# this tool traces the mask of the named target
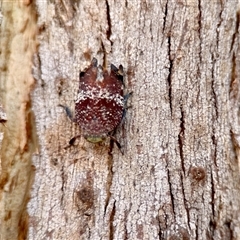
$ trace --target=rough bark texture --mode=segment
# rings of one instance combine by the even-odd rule
[[[38,51],[34,58],[34,68],[35,88],[32,93],[33,109],[36,119],[26,118],[26,113],[15,111],[25,102],[25,111],[30,111],[31,101],[28,97],[18,98],[17,91],[27,97],[30,91],[23,83],[32,77],[18,74],[20,80],[11,79],[11,72],[8,68],[1,87],[4,91],[2,99],[7,116],[7,130],[5,129],[1,154],[2,167],[1,172],[1,221],[12,218],[8,210],[9,199],[16,199],[14,192],[9,190],[13,183],[10,175],[19,177],[14,188],[22,190],[18,199],[21,204],[12,206],[26,215],[18,214],[18,223],[24,222],[24,230],[29,226],[28,239],[204,239],[240,239],[240,206],[239,151],[240,147],[239,104],[239,74],[240,70],[239,41],[239,22],[240,18],[238,1],[133,1],[93,0],[44,2],[39,0],[34,4],[25,7],[30,9],[29,16],[35,16],[34,6],[38,13],[39,40],[40,44]],[[78,87],[78,73],[89,65],[93,56],[108,67],[111,62],[117,66],[122,63],[126,72],[126,92],[134,91],[130,100],[125,122],[117,131],[116,137],[123,146],[124,155],[116,148],[109,154],[109,140],[101,144],[94,145],[81,138],[71,148],[65,148],[72,137],[81,133],[80,128],[70,121],[59,104],[66,105],[73,109]],[[19,235],[21,229],[9,221],[8,225],[3,225],[2,239],[16,239],[13,234],[10,238],[4,237],[9,232]],[[13,135],[8,132],[18,130],[18,134],[34,131],[35,123],[39,146],[39,153],[30,158],[34,150],[34,135]],[[36,169],[31,193],[29,187],[32,173],[31,166],[31,158]],[[20,175],[16,173],[18,169],[11,159],[23,163]],[[28,225],[25,209],[28,194],[32,194],[28,204],[29,221]],[[26,67],[18,55],[18,61]],[[16,129],[19,123],[25,126]],[[20,182],[19,175],[26,180]],[[19,34],[27,32],[26,27]],[[29,72],[30,57],[27,64]],[[33,83],[29,80],[27,87]]]

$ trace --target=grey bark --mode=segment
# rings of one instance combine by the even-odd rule
[[[239,131],[239,121],[239,5],[238,1],[205,2],[201,1],[176,2],[164,1],[92,1],[60,1],[50,2],[36,1],[39,49],[34,58],[34,72],[35,84],[31,99],[27,99],[27,103],[31,102],[35,120],[31,119],[24,127],[33,131],[27,141],[33,148],[26,150],[29,167],[32,162],[36,169],[32,188],[22,188],[25,196],[31,195],[27,208],[29,220],[24,222],[24,229],[28,227],[28,239],[188,239],[240,239]],[[71,137],[81,133],[80,128],[70,121],[59,104],[66,105],[73,109],[78,87],[78,73],[89,65],[92,57],[96,57],[100,63],[123,65],[126,73],[125,83],[127,92],[133,91],[124,123],[117,131],[116,137],[123,147],[124,156],[115,146],[111,155],[109,151],[109,139],[101,144],[94,145],[81,138],[72,147],[66,148]],[[2,101],[8,121],[17,122],[13,110],[8,105],[5,94]],[[7,153],[7,144],[12,138],[3,136],[2,162],[8,163],[9,159],[4,157]],[[30,184],[33,169],[23,175]],[[34,149],[35,131],[38,137],[38,153]],[[1,178],[4,193],[9,182]],[[7,167],[9,172],[14,172],[15,167]],[[9,192],[6,199],[13,197]],[[26,218],[19,216],[21,222]],[[35,13],[32,7],[30,15]],[[13,81],[12,88],[17,89]],[[24,206],[27,200],[23,198]]]

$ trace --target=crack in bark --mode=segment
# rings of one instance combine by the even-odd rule
[[[108,28],[106,32],[107,39],[108,39],[111,44],[112,47],[113,43],[110,39],[110,38],[112,34],[112,27],[110,14],[110,10],[108,1],[107,0],[105,1],[106,3],[106,8],[107,20]]]
[[[110,9],[109,5],[108,0],[105,0],[106,6],[106,13],[107,25],[107,29],[105,33],[106,34],[106,38],[110,43],[112,48],[113,43],[110,39],[110,38],[112,34],[112,27],[110,13]],[[105,68],[107,68],[107,58],[106,49],[103,41],[101,39],[101,46],[103,54],[103,62],[102,66]],[[110,53],[112,50],[113,49],[110,49]]]
[[[62,193],[60,203],[61,201],[61,206],[64,206],[63,199],[64,201],[64,194],[65,196],[64,191],[65,180],[64,171],[64,165],[62,165],[61,172],[62,183],[61,190]]]
[[[207,230],[206,235],[207,239],[212,239],[210,240],[214,239],[214,232],[216,228],[216,223],[212,220],[209,221],[209,226]]]
[[[168,12],[168,1],[166,1],[164,14],[163,21],[163,34],[165,32],[166,22],[166,20]]]
[[[237,135],[235,134],[234,133],[232,128],[230,131],[230,134],[232,142],[232,148],[234,153],[234,157],[236,162],[238,161],[238,153],[239,145],[237,139]]]
[[[212,142],[214,147],[213,160],[216,167],[217,165],[216,159],[217,157],[217,143],[214,132],[213,134],[212,137]],[[214,129],[212,130],[214,131]]]
[[[185,129],[184,122],[184,115],[183,110],[181,105],[180,109],[181,113],[180,124],[180,131],[178,135],[179,152],[180,156],[182,169],[185,176],[186,171],[185,173],[184,158],[183,150],[184,142],[183,144],[184,134]]]
[[[109,239],[111,240],[115,239],[113,238],[114,236],[114,227],[113,223],[116,210],[116,201],[114,201],[112,210],[110,214],[109,223]]]
[[[235,99],[233,100],[237,100],[238,94],[238,88],[236,87],[237,85],[236,86],[236,81],[238,77],[237,70],[237,66],[236,57],[235,53],[233,53],[232,60],[232,68],[231,75],[230,90],[229,95]]]
[[[169,169],[167,169],[167,173],[169,186],[170,195],[172,207],[174,218],[175,222],[176,221],[175,217],[175,213],[174,200],[174,195],[172,189],[172,184],[170,178],[170,173]]]
[[[234,233],[231,227],[232,223],[232,221],[230,220],[226,220],[224,224],[225,228],[226,228],[225,237],[229,239],[235,239],[233,238],[234,234]]]
[[[214,71],[216,59],[213,55],[213,53],[211,54],[212,66],[212,80],[211,84],[212,92],[214,100],[214,105],[216,113],[216,118],[218,118],[219,114],[218,108],[216,91],[215,92],[214,85],[215,81],[214,80],[215,75],[215,71]],[[222,21],[222,17],[223,7],[221,6],[222,7],[220,12],[219,15],[220,20],[218,24],[217,23],[216,33],[217,37],[216,35],[216,47],[218,52],[219,46],[219,29],[221,25]]]
[[[200,62],[198,65],[198,69],[199,67],[199,65],[201,65],[202,61],[202,54],[201,56],[202,52],[202,44],[201,46],[202,40],[201,36],[202,22],[202,11],[201,4],[201,0],[198,1],[199,18],[198,23],[199,27],[198,31],[200,43],[199,47],[200,46],[199,56]],[[199,72],[201,71],[199,70],[198,70]]]
[[[212,185],[211,192],[211,204],[213,217],[214,219],[215,217],[214,202],[215,190],[214,189],[215,187],[213,177],[212,170],[210,175],[211,179],[211,187]]]
[[[230,49],[230,53],[233,49],[233,47],[237,41],[239,35],[238,28],[239,30],[240,16],[240,12],[239,10],[236,14],[236,20],[235,31],[233,35]]]
[[[173,64],[173,60],[171,58],[171,38],[169,35],[168,40],[168,48],[169,64],[169,73],[167,79],[169,88],[168,91],[169,101],[170,107],[171,117],[172,115],[172,88],[171,84],[172,84],[171,80],[172,74]]]
[[[217,101],[217,97],[214,87],[214,81],[215,83],[214,79],[215,75],[214,69],[216,60],[215,59],[213,55],[214,54],[211,54],[212,66],[212,78],[211,85],[212,93],[214,100],[214,104],[216,116],[217,119],[219,115],[218,110]]]
[[[69,25],[72,26],[71,21],[74,17],[76,13],[76,9],[75,5],[73,1],[60,0],[56,0],[55,5],[55,10],[57,17],[56,19],[58,19],[61,27],[64,27],[65,29],[69,28]]]
[[[196,231],[195,232],[196,236],[196,240],[198,240],[198,237],[199,233],[198,235],[199,231],[199,227],[198,229],[199,225],[199,220],[198,215],[196,221],[198,224],[196,224]]]
[[[111,196],[112,195],[110,190],[112,183],[113,176],[113,172],[112,170],[113,164],[112,155],[109,154],[108,159],[108,173],[106,185],[106,191],[107,195],[104,209],[105,215],[106,213],[107,207],[108,207]]]
[[[217,34],[216,41],[216,46],[218,50],[219,48],[219,29],[221,25],[223,20],[222,19],[222,14],[224,9],[222,5],[222,1],[220,1],[221,6],[221,10],[219,14],[219,19],[220,19],[216,27],[216,36]]]
[[[101,39],[101,46],[103,54],[103,63],[102,65],[106,70],[107,66],[107,56],[105,47],[103,42]]]
[[[123,229],[124,233],[124,238],[122,239],[127,240],[128,239],[127,226],[126,228],[128,213],[127,215],[127,211],[125,211],[124,216],[124,231]]]
[[[159,228],[158,233],[158,238],[159,240],[162,239],[162,234],[161,223],[159,219],[159,215],[158,213],[158,218],[157,219]],[[157,212],[159,213],[160,209],[159,208]]]
[[[202,21],[201,23],[202,19],[202,11],[201,4],[201,0],[199,0],[198,3],[199,17],[198,23],[199,27],[199,35],[202,35],[200,33],[202,32],[200,31],[202,27]],[[200,36],[199,39],[201,39]]]
[[[183,178],[182,174],[180,175],[181,179],[182,192],[183,198],[183,203],[186,210],[187,218],[188,228],[191,229],[190,224],[190,218],[189,209],[187,205],[186,194],[185,196],[184,188],[185,190],[183,183]]]
[[[216,59],[215,61],[213,54],[211,54],[211,59],[213,64],[212,65],[212,77],[211,86],[212,92],[214,103],[213,102],[215,111],[216,118],[218,118],[219,114],[217,102],[217,96],[216,92],[214,88],[214,77],[215,73],[214,72],[215,63]],[[217,142],[215,138],[215,130],[214,123],[213,126],[212,132],[213,130],[212,137],[212,142],[214,147],[214,151],[213,160],[216,167],[217,165],[216,159],[217,151]],[[213,119],[213,123],[217,120],[215,119]]]

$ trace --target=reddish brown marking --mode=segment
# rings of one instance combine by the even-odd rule
[[[81,128],[84,136],[93,136],[100,137],[105,136],[116,128],[122,120],[124,109],[123,84],[122,80],[123,76],[119,74],[119,70],[113,65],[111,65],[111,70],[110,75],[107,70],[103,70],[101,66],[97,66],[97,60],[93,59],[91,64],[85,71],[80,73],[79,92],[75,107],[76,114],[75,115],[75,119]],[[123,66],[120,66],[121,71]]]

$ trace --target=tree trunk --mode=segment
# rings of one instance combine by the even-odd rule
[[[239,93],[240,52],[239,47],[239,1],[189,1],[185,2],[153,1],[131,1],[95,0],[43,2],[39,0],[34,3],[3,3],[2,14],[8,24],[1,24],[2,53],[5,70],[1,72],[1,101],[8,120],[1,127],[3,134],[1,153],[1,239],[26,239],[27,231],[29,240],[53,239],[240,239],[240,190],[239,167],[240,156]],[[118,128],[115,136],[122,146],[124,155],[115,146],[110,154],[110,139],[100,144],[89,143],[83,137],[77,140],[72,147],[67,147],[70,139],[82,133],[80,127],[69,120],[60,104],[73,110],[79,83],[79,73],[89,65],[93,56],[108,69],[111,62],[118,67],[121,63],[125,70],[125,93],[133,91],[124,123]],[[39,46],[33,60],[34,89],[32,91],[31,58],[36,46],[36,25],[39,29],[38,36]],[[21,36],[22,42],[14,40],[14,35]],[[19,18],[15,11],[19,11],[23,17]],[[7,28],[9,33],[2,37]],[[25,51],[19,51],[19,44]],[[16,33],[15,25],[20,29]],[[32,107],[35,118],[31,112]]]

